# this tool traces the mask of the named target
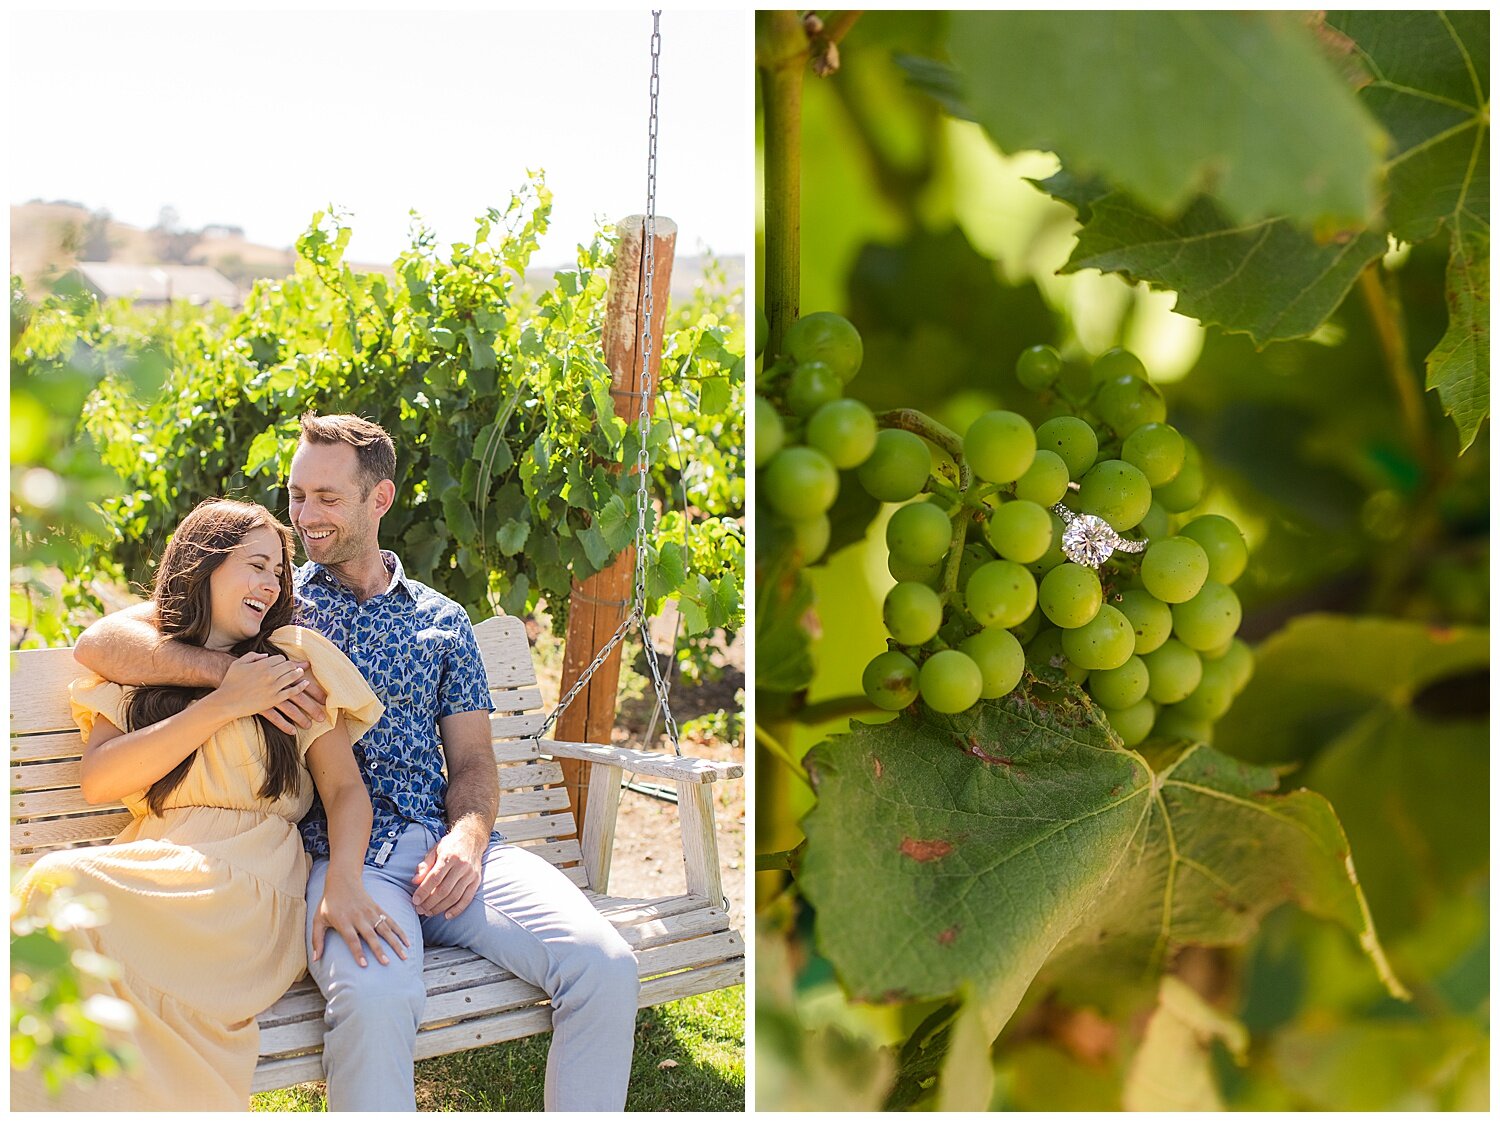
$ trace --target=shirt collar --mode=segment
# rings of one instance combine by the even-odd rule
[[[407,578],[399,558],[391,551],[381,549],[380,553],[387,571],[391,576],[390,583],[381,595],[398,588],[405,592],[414,602],[419,597],[414,582]],[[317,581],[328,587],[336,589],[346,589],[331,570],[316,562],[308,561],[306,565],[307,574],[305,579],[309,581]]]

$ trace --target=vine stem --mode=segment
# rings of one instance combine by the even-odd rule
[[[800,138],[803,77],[810,55],[810,44],[796,11],[758,11],[757,15],[758,67],[760,72],[763,113],[765,278],[764,298],[769,330],[766,355],[771,358],[780,355],[784,334],[800,313]]]
[[[1422,402],[1423,388],[1411,363],[1401,307],[1379,261],[1374,261],[1360,272],[1359,279],[1360,291],[1372,320],[1413,450],[1430,477],[1435,471],[1434,452]]]
[[[956,591],[963,550],[969,522],[974,516],[972,489],[973,477],[964,457],[962,440],[956,433],[919,410],[907,408],[887,411],[875,415],[881,427],[903,429],[925,438],[944,450],[953,460],[958,470],[960,501],[952,516],[952,535],[940,593],[943,602],[948,602]]]

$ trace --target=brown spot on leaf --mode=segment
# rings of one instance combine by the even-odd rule
[[[953,846],[947,841],[940,839],[923,840],[907,837],[901,842],[900,850],[903,855],[913,860],[924,863],[935,861],[947,856],[952,852]]]
[[[873,765],[875,777],[878,779],[883,776],[883,765],[881,761],[878,757],[873,757]]]
[[[937,942],[943,946],[950,946],[956,939],[959,932],[959,926],[956,925],[941,932],[937,937]]]

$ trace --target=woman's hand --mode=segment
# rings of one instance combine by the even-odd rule
[[[332,928],[344,939],[352,955],[361,967],[368,966],[363,944],[368,944],[381,965],[390,964],[382,941],[404,961],[409,941],[395,921],[384,915],[357,879],[350,880],[331,875],[326,882],[322,899],[317,908],[312,929],[313,961],[321,959],[327,931]]]
[[[225,673],[222,683],[211,695],[235,717],[247,717],[275,707],[307,689],[309,680],[301,664],[279,655],[250,652],[236,659]]]

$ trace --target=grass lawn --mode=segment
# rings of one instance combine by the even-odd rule
[[[633,1111],[743,1111],[745,1104],[745,999],[743,985],[639,1011],[637,1018],[633,1067],[626,1109]],[[418,1109],[438,1111],[540,1111],[543,1105],[543,1081],[550,1034],[419,1062],[415,1067]],[[320,1111],[326,1109],[322,1083],[311,1083],[252,1096],[252,1111]]]

